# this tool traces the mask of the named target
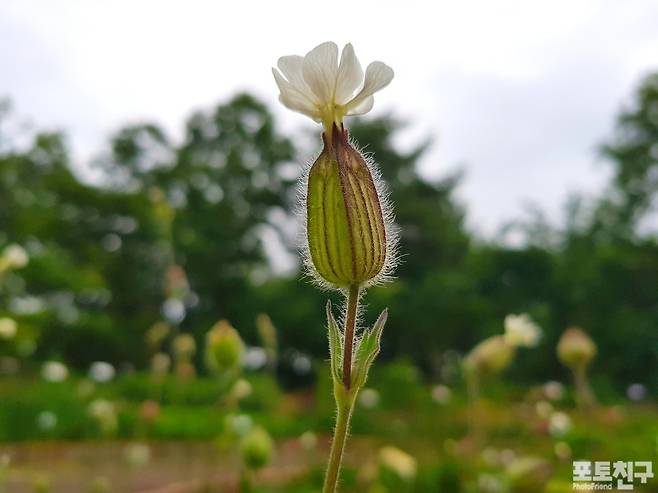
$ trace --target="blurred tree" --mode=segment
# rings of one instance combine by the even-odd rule
[[[609,192],[598,208],[595,225],[598,230],[602,230],[617,238],[632,238],[641,232],[642,221],[652,212],[656,212],[658,192],[658,73],[654,73],[645,78],[641,83],[631,107],[624,109],[618,117],[615,135],[601,149],[603,154],[613,165],[613,177]],[[650,226],[655,234],[655,222]]]

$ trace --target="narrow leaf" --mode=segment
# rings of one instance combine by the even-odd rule
[[[331,302],[328,300],[326,307],[328,326],[328,333],[330,353],[330,365],[333,378],[337,381],[342,381],[342,364],[343,342],[343,336],[333,315]]]
[[[380,343],[383,330],[387,319],[388,312],[386,308],[381,314],[372,328],[364,331],[363,335],[359,341],[356,353],[355,374],[355,385],[359,387],[363,386],[367,379],[368,372],[380,350]]]

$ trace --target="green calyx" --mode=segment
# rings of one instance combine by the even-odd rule
[[[310,170],[307,193],[307,234],[311,260],[316,271],[327,283],[336,287],[343,288],[353,285],[362,285],[374,279],[383,270],[387,253],[387,239],[381,203],[372,176],[364,158],[348,141],[347,131],[334,125],[331,138],[323,134],[324,149]]]

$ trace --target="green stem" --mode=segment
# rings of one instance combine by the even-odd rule
[[[354,338],[359,297],[359,285],[351,285],[347,297],[347,305],[344,332],[343,377],[343,381],[334,381],[334,391],[337,407],[337,414],[336,423],[323,490],[323,493],[335,493],[339,476],[352,413],[356,396],[358,392],[358,388],[351,389],[351,374]]]
[[[349,392],[345,394],[346,399],[341,399],[341,403],[337,401],[337,412],[336,425],[329,458],[328,466],[324,482],[323,493],[334,493],[336,489],[346,442],[355,399],[355,393]]]

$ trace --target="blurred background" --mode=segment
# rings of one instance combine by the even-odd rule
[[[341,297],[314,289],[300,271],[296,184],[303,165],[320,148],[319,127],[280,106],[271,70],[280,55],[303,54],[323,41],[352,42],[363,65],[378,58],[396,69],[392,85],[379,94],[372,114],[347,122],[354,138],[374,156],[390,189],[400,233],[402,261],[394,282],[367,292],[364,324],[389,307],[381,354],[357,410],[344,479],[343,491],[502,492],[571,491],[572,460],[655,460],[658,447],[658,215],[658,6],[653,2],[451,2],[390,4],[386,2],[311,4],[300,2],[89,2],[3,1],[0,11],[0,492],[110,492],[319,491],[333,419],[324,305]],[[503,366],[479,360],[476,393],[462,363],[480,342],[504,333],[506,315],[527,313],[543,334],[535,347],[518,349]],[[595,349],[581,368],[555,351],[566,328],[578,326],[588,335]],[[658,481],[636,482],[636,491],[658,491]]]

